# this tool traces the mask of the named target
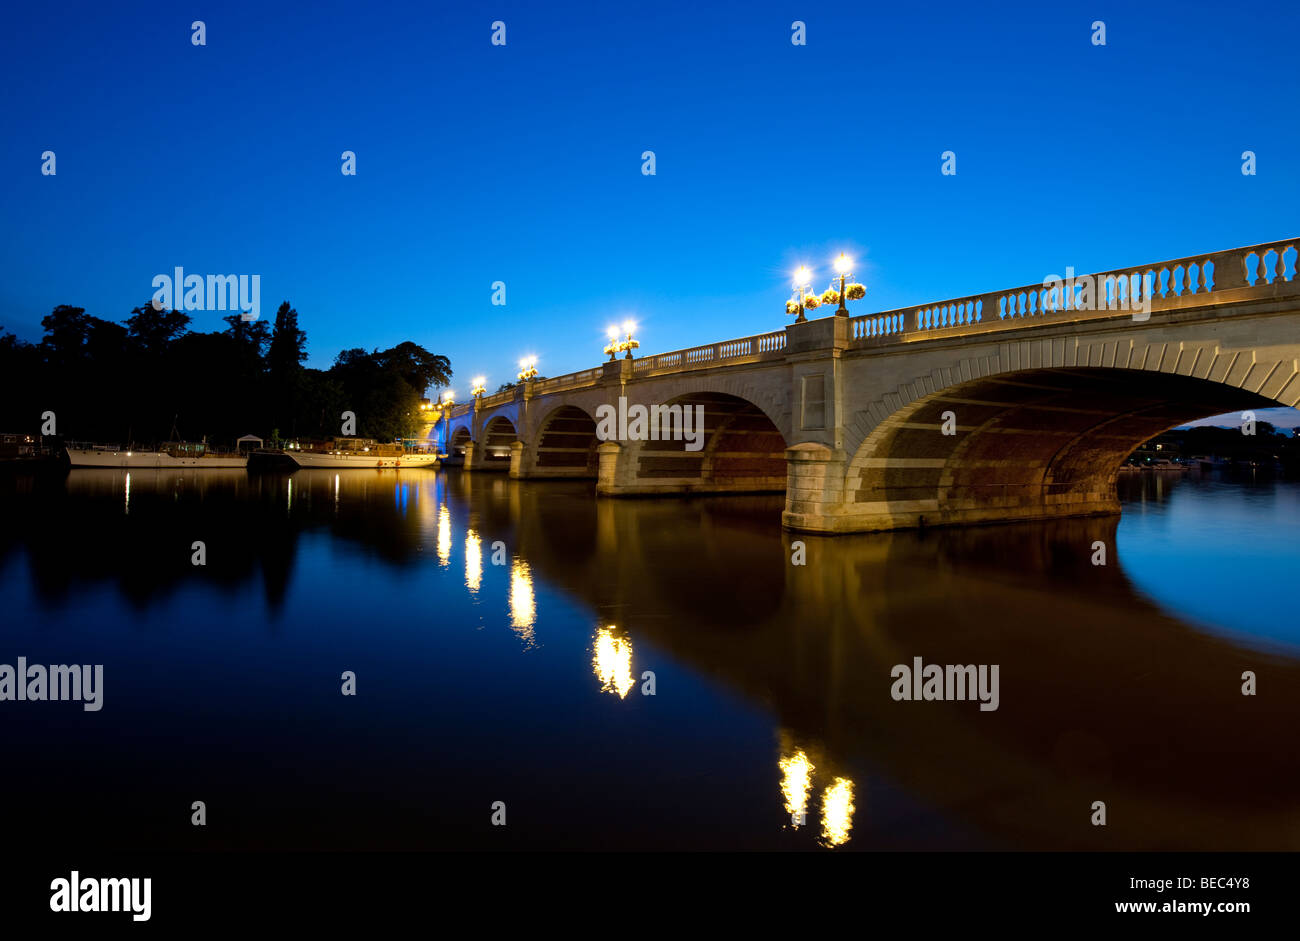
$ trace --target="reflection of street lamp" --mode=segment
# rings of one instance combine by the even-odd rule
[[[806,266],[799,266],[793,274],[793,286],[797,294],[797,312],[796,323],[806,322],[804,307],[804,298],[811,286],[812,278],[812,271]]]
[[[527,381],[536,377],[538,373],[536,368],[537,356],[530,356],[519,360],[520,370],[518,377],[520,381]]]
[[[834,262],[835,269],[840,275],[839,307],[836,312],[836,316],[848,316],[849,312],[846,306],[845,284],[846,278],[850,273],[852,266],[852,260],[842,252]]]

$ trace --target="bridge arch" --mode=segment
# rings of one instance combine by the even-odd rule
[[[478,469],[492,469],[509,470],[511,459],[511,447],[519,438],[515,423],[506,415],[498,414],[487,418],[482,430],[479,442],[476,442],[474,466]]]
[[[463,458],[466,448],[472,440],[470,428],[463,424],[453,429],[447,447],[447,451],[450,456]]]
[[[635,406],[662,409],[658,440],[620,440],[603,442],[599,491],[612,494],[723,492],[779,492],[785,490],[787,439],[767,411],[749,399],[721,391],[681,391],[666,401],[627,403],[629,416]]]
[[[1199,366],[1178,355],[1146,369],[1128,359],[1089,358],[1073,364],[1019,362],[1006,369],[988,360],[967,360],[942,373],[918,377],[858,414],[855,428],[862,433],[846,460],[839,517],[857,530],[1120,512],[1115,483],[1120,464],[1143,442],[1172,427],[1206,416],[1287,404],[1281,393],[1296,386],[1296,369],[1256,369],[1254,356],[1215,355]]]
[[[788,381],[772,382],[770,372],[761,376],[757,370],[743,370],[738,373],[714,372],[696,376],[688,374],[672,377],[667,386],[636,385],[629,388],[629,404],[670,404],[690,395],[720,395],[745,401],[764,414],[786,441],[792,440],[791,409]]]
[[[565,477],[596,478],[598,468],[597,447],[599,443],[596,419],[585,409],[571,402],[556,405],[538,421],[533,444],[523,459],[529,463],[526,475],[530,477]]]

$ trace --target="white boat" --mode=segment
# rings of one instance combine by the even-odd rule
[[[395,468],[399,469],[429,467],[436,465],[438,458],[435,454],[416,454],[389,456],[343,452],[321,452],[292,451],[286,452],[301,468],[353,468],[358,469]]]
[[[408,449],[398,445],[379,444],[371,439],[349,438],[333,440],[326,445],[308,448],[287,450],[283,452],[302,468],[359,469],[394,468],[399,469],[432,467],[438,463],[437,451],[421,451]]]
[[[214,469],[246,468],[248,460],[248,454],[210,453],[204,444],[177,442],[158,449],[125,449],[111,445],[102,446],[94,445],[79,446],[69,445],[66,450],[72,467],[147,468],[185,468]]]

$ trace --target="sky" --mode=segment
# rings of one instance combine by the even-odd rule
[[[260,275],[263,317],[289,299],[309,337],[309,365],[326,368],[342,348],[385,348],[408,339],[450,357],[461,396],[479,373],[491,388],[514,378],[520,356],[535,354],[543,376],[596,366],[608,324],[635,318],[642,353],[662,352],[783,329],[792,268],[807,262],[824,289],[834,254],[847,250],[868,290],[861,314],[1042,281],[1049,273],[1098,271],[1295,236],[1300,158],[1295,108],[1300,92],[1294,49],[1300,6],[1271,5],[1263,18],[1210,3],[861,4],[807,0],[726,2],[281,4],[249,3],[22,4],[8,9],[0,49],[5,95],[0,171],[0,325],[30,341],[40,338],[40,318],[62,303],[117,321],[153,295],[152,279],[181,265],[188,273]],[[194,312],[192,330],[222,330],[221,312]],[[806,46],[791,44],[793,21],[806,23]],[[943,151],[956,154],[956,175],[940,174]],[[207,45],[192,45],[192,21],[203,20]],[[41,175],[43,152],[56,153],[56,175]],[[356,175],[341,173],[343,151],[356,153]],[[1241,173],[1245,150],[1256,153],[1256,175]],[[493,21],[505,22],[505,45],[492,45]],[[643,175],[643,151],[655,152],[655,175]],[[1105,46],[1093,45],[1094,21],[1105,23]],[[505,283],[505,306],[493,305],[494,282]]]

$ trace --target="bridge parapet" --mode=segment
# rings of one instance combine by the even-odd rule
[[[513,400],[516,396],[516,388],[512,388],[503,390],[487,395],[482,396],[479,403],[480,407],[484,408],[488,408],[497,406]]]
[[[580,388],[597,384],[604,373],[603,366],[533,382],[532,395],[548,394]]]
[[[850,321],[850,348],[1019,328],[1032,325],[1102,319],[1139,310],[1145,313],[1218,303],[1237,302],[1254,297],[1266,298],[1300,291],[1296,261],[1300,239],[1289,239],[1098,273],[1075,275],[1072,283],[1036,284],[854,317]]]
[[[739,339],[644,357],[634,361],[634,374],[637,378],[661,375],[723,364],[732,365],[783,359],[785,355],[786,333],[782,330]]]

